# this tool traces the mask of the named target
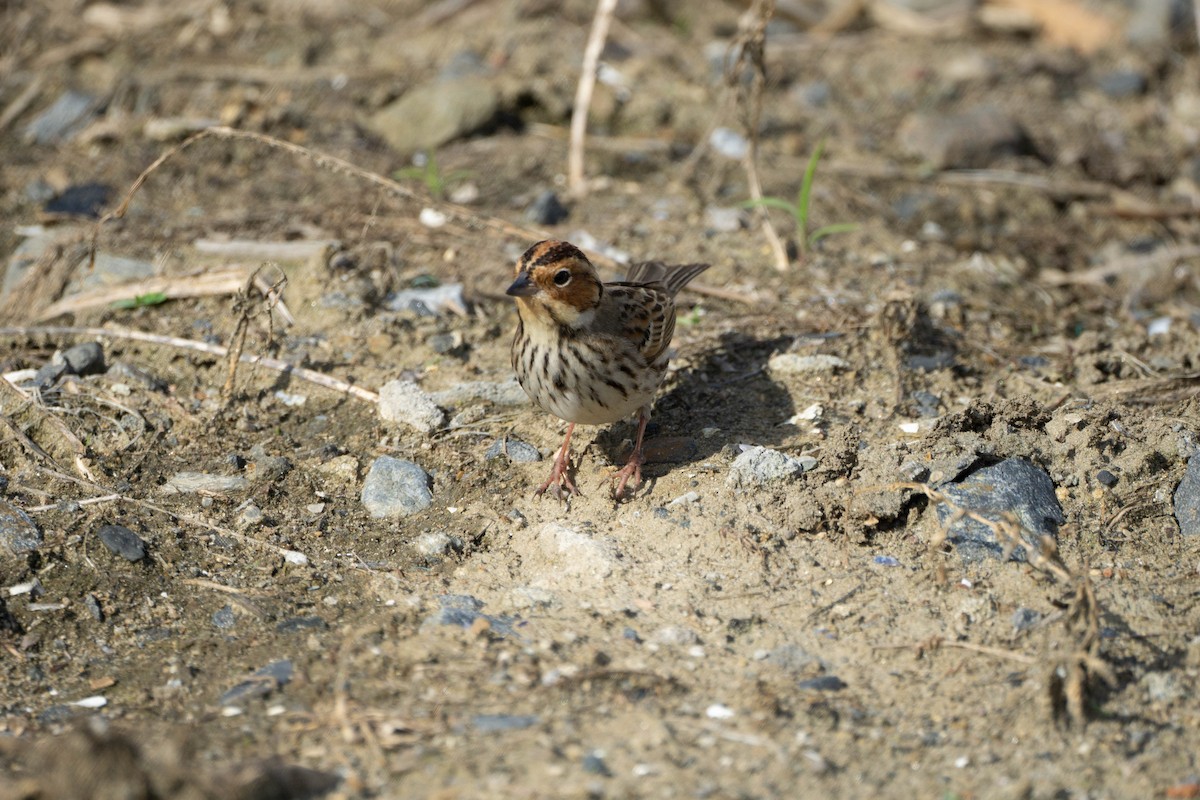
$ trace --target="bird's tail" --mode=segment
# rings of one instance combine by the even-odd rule
[[[676,295],[682,288],[700,274],[712,265],[703,263],[680,265],[669,265],[655,261],[638,263],[631,265],[627,273],[625,280],[630,283],[661,283],[672,296]]]

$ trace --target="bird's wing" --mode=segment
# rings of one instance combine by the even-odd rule
[[[664,353],[670,344],[675,324],[675,305],[671,295],[661,283],[620,283],[605,284],[605,300],[611,303],[613,326],[612,333],[628,340],[642,353],[648,363],[652,363]]]

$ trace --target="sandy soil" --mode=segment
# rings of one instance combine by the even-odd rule
[[[591,3],[481,2],[438,20],[421,3],[83,4],[52,0],[1,9],[0,107],[15,110],[0,130],[0,253],[7,259],[38,222],[58,237],[7,297],[0,372],[36,369],[73,343],[100,341],[108,371],[59,379],[33,400],[0,393],[0,513],[26,512],[44,538],[36,550],[0,554],[0,798],[203,797],[1199,797],[1200,538],[1182,535],[1171,504],[1197,440],[1196,376],[1200,290],[1195,270],[1199,64],[1193,35],[1141,50],[1120,41],[1086,57],[1032,35],[975,27],[930,38],[868,19],[820,40],[781,19],[768,40],[760,164],[766,195],[794,198],[811,151],[825,141],[812,198],[812,225],[856,223],[798,254],[793,222],[772,216],[795,256],[781,272],[756,221],[721,231],[705,209],[736,207],[750,195],[742,164],[704,147],[714,123],[742,132],[745,114],[716,73],[743,5],[632,3],[615,22],[605,59],[628,85],[598,87],[586,167],[598,180],[562,223],[538,227],[523,212],[543,190],[563,190],[569,116]],[[528,405],[436,393],[508,381],[514,306],[503,294],[516,255],[545,234],[669,261],[710,261],[705,293],[685,293],[672,371],[656,404],[647,487],[615,506],[602,482],[630,444],[632,423],[576,432],[579,498],[568,505],[530,497],[550,465],[484,457],[497,438],[515,437],[551,457],[565,427]],[[400,193],[260,141],[213,137],[194,143],[151,173],[123,217],[100,228],[98,251],[148,263],[170,293],[185,294],[201,275],[233,274],[226,289],[123,309],[103,302],[45,318],[45,309],[109,279],[80,265],[93,225],[45,211],[45,197],[87,183],[107,185],[112,209],[142,170],[204,119],[304,146],[387,176],[411,163],[369,127],[373,113],[441,75],[457,56],[494,90],[498,112],[486,128],[437,148],[438,174],[465,204],[450,206],[411,176]],[[1019,561],[964,559],[937,521],[940,485],[1010,457],[1044,468],[1064,513],[1056,548]],[[226,397],[227,361],[218,354],[119,335],[123,329],[229,346],[242,325],[245,353],[273,357],[372,391],[399,377],[440,398],[448,420],[430,434],[381,421],[374,403],[271,368],[242,366]],[[972,141],[1013,123],[1021,133],[972,172],[910,153],[914,128],[983,106],[999,112]],[[383,455],[414,461],[431,475],[432,506],[404,519],[372,519],[359,498],[368,467]],[[815,459],[816,467],[791,481],[734,487],[728,475],[744,444]],[[70,88],[96,99],[82,129],[59,143],[31,143],[26,126]],[[466,313],[390,311],[383,301],[394,290],[463,283]],[[295,322],[232,290],[257,266],[269,282],[286,275],[283,299]],[[114,554],[98,536],[111,523],[129,527],[148,548],[136,563]],[[187,471],[243,479],[199,494],[170,488]],[[299,249],[210,251],[205,241],[288,242]],[[1117,69],[1145,78],[1144,89],[1125,94],[1105,82]],[[441,228],[417,220],[426,205],[451,215]],[[102,336],[30,328],[45,325],[106,328]],[[1119,28],[1123,4],[1099,5]]]

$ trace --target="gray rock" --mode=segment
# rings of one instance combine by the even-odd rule
[[[799,645],[789,643],[774,648],[766,657],[765,661],[789,672],[796,673],[802,673],[809,670],[815,665],[820,665],[820,659],[812,655]]]
[[[67,294],[123,284],[152,277],[157,273],[153,262],[98,252],[95,259],[94,268],[76,270],[77,277],[68,285]],[[132,293],[128,299],[133,299]]]
[[[495,405],[506,406],[525,405],[531,401],[514,377],[502,382],[478,381],[463,382],[447,390],[431,393],[430,397],[438,406],[453,407],[472,400],[481,400]]]
[[[1011,616],[1011,620],[1014,630],[1020,632],[1032,629],[1042,620],[1043,616],[1039,611],[1025,607],[1020,607],[1015,610]]]
[[[511,462],[524,463],[530,463],[542,460],[542,455],[535,447],[521,440],[509,437],[495,440],[485,453],[485,457],[488,461],[505,455]]]
[[[1111,98],[1117,99],[1138,96],[1145,93],[1147,86],[1146,76],[1137,71],[1129,69],[1117,69],[1099,76],[1096,82],[1099,89]]]
[[[212,625],[221,630],[228,630],[233,628],[236,621],[234,611],[230,605],[225,605],[211,616]]]
[[[470,628],[480,619],[487,621],[491,634],[506,637],[515,637],[514,618],[504,615],[488,615],[480,613],[485,603],[470,595],[442,595],[437,597],[439,609],[423,620],[421,626],[422,631],[442,626]]]
[[[1183,477],[1174,494],[1174,513],[1182,534],[1187,535],[1195,535],[1200,534],[1200,452],[1189,458],[1187,468]]]
[[[657,644],[677,647],[693,645],[699,642],[699,637],[696,632],[687,627],[674,625],[667,625],[659,628],[652,635],[651,640]]]
[[[797,683],[797,688],[804,690],[821,691],[839,691],[847,687],[847,684],[841,679],[835,675],[825,675],[801,681]]]
[[[825,354],[803,355],[792,353],[780,353],[770,357],[767,366],[771,373],[778,375],[788,375],[815,372],[830,372],[848,368],[850,363],[839,357]]]
[[[499,108],[499,94],[492,82],[485,78],[471,75],[455,79],[438,81],[414,88],[366,120],[366,126],[389,144],[392,148],[401,153],[432,149],[476,130],[491,120]]]
[[[800,106],[810,108],[822,108],[828,105],[832,96],[832,90],[830,84],[824,81],[818,81],[793,85],[788,92],[788,96]]]
[[[429,434],[441,427],[445,421],[445,414],[429,396],[416,383],[406,380],[393,380],[383,385],[380,390],[379,409],[380,416],[384,421],[404,424],[422,433]]]
[[[388,456],[379,456],[371,466],[365,479],[361,494],[361,501],[372,517],[379,519],[409,516],[429,507],[432,503],[431,478],[420,466],[412,462]]]
[[[118,525],[103,525],[98,531],[97,536],[105,547],[115,554],[131,562],[137,562],[146,556],[146,543],[136,533],[124,526]]]
[[[742,160],[749,151],[749,143],[743,135],[732,129],[723,127],[719,127],[713,130],[709,138],[709,144],[716,153],[733,160]]]
[[[270,663],[256,671],[247,679],[236,685],[223,694],[218,703],[223,707],[234,705],[239,702],[257,697],[264,697],[286,685],[292,679],[294,672],[293,661],[286,659],[282,659]]]
[[[711,230],[724,233],[735,232],[743,228],[747,214],[743,208],[735,207],[707,206],[704,211],[704,221],[705,227]]]
[[[228,476],[189,471],[181,471],[170,477],[162,488],[163,492],[168,494],[185,493],[223,494],[247,489],[249,485],[247,478],[238,475]]]
[[[540,719],[537,715],[482,714],[472,717],[472,725],[477,732],[484,733],[494,733],[529,728],[539,723]]]
[[[22,510],[0,499],[0,543],[16,554],[36,551],[40,546],[43,540],[43,535],[29,516]]]
[[[452,539],[447,533],[440,531],[422,533],[415,539],[414,546],[417,552],[425,556],[441,556],[451,547]]]
[[[63,360],[72,374],[81,375],[94,374],[104,372],[105,368],[103,348],[99,342],[85,342],[70,348],[62,353]]]
[[[757,487],[798,479],[805,472],[816,467],[817,461],[810,457],[794,457],[775,450],[757,446],[749,446],[734,461],[730,468],[726,484],[735,489]]]
[[[924,112],[912,115],[901,124],[898,133],[899,144],[903,150],[920,158],[936,169],[961,168],[984,168],[992,165],[1000,158],[1011,155],[1029,154],[1033,151],[1029,139],[1021,125],[1005,111],[991,106],[979,106],[959,113]]]
[[[1065,518],[1051,479],[1043,469],[1023,459],[1012,458],[971,473],[960,482],[943,484],[938,488],[959,508],[972,511],[995,523],[1000,523],[1005,514],[1013,514],[1021,525],[1021,537],[1035,548],[1041,535],[1054,537]],[[948,536],[965,562],[977,562],[986,557],[1000,558],[1005,550],[1005,544],[999,541],[991,528],[981,522],[964,517],[955,518],[957,509],[941,502],[935,507],[939,523],[948,527]],[[1024,547],[1017,547],[1011,555],[1014,560],[1025,561]]]
[[[467,311],[467,305],[463,293],[463,284],[455,283],[429,288],[412,289],[404,290],[390,294],[383,303],[384,307],[391,311],[409,311],[424,316],[436,316],[447,310],[464,315]]]
[[[539,194],[526,210],[524,215],[526,220],[538,225],[555,225],[567,219],[569,215],[569,210],[561,201],[556,192],[552,190],[545,190]]]
[[[98,105],[97,99],[91,95],[71,90],[67,90],[49,107],[36,116],[27,126],[24,131],[24,139],[38,145],[55,144],[64,141],[80,131],[87,124]]]

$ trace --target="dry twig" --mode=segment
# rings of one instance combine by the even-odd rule
[[[751,9],[741,18],[739,35],[730,46],[737,54],[728,67],[724,78],[738,99],[737,106],[743,110],[743,127],[749,143],[744,163],[751,200],[758,204],[764,197],[757,169],[760,124],[766,78],[765,52],[766,28],[774,12],[774,0],[754,0]],[[770,219],[767,209],[760,204],[756,209],[762,230],[771,250],[777,271],[787,271],[790,263],[784,246]],[[740,78],[747,68],[751,69],[752,79],[748,88]]]
[[[229,348],[209,343],[133,330],[60,326],[32,326],[28,327],[0,327],[0,336],[60,335],[126,339],[196,351],[222,358],[229,356]],[[243,354],[239,360],[245,363],[263,367],[288,374],[317,385],[346,394],[370,403],[378,403],[378,394],[369,390],[316,371],[273,358],[251,354]]]
[[[583,56],[582,70],[577,88],[571,122],[568,156],[568,187],[571,194],[577,197],[586,194],[587,188],[584,170],[584,147],[588,115],[595,84],[599,57],[603,49],[617,0],[599,0],[592,26]]]

